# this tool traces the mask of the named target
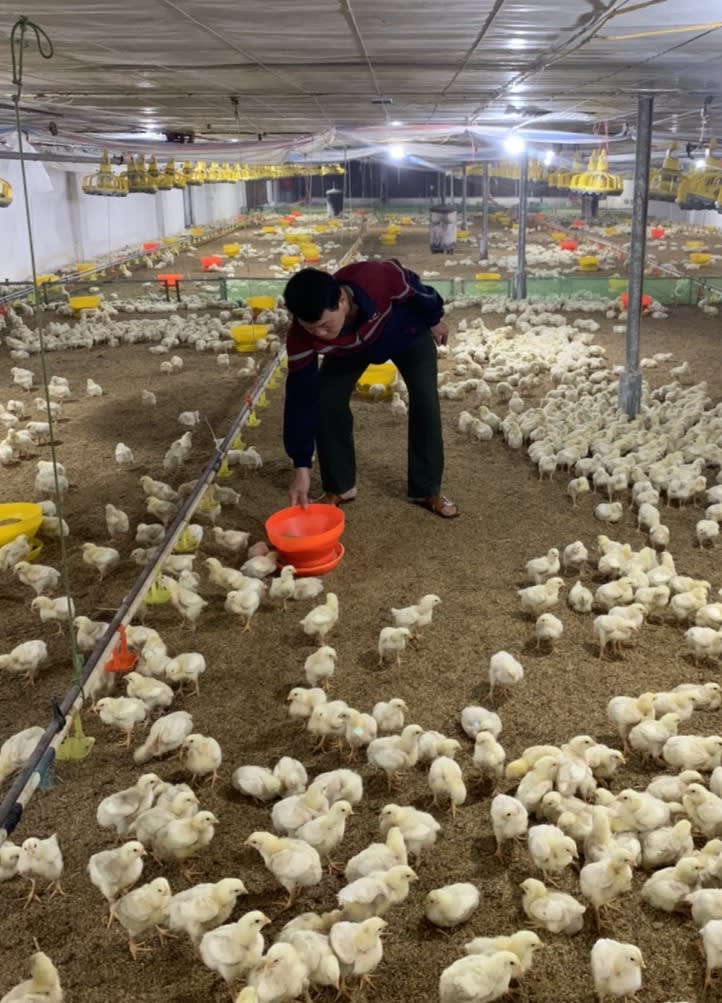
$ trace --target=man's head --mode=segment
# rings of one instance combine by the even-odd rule
[[[347,319],[351,303],[347,292],[331,274],[318,269],[306,268],[296,273],[288,282],[284,291],[284,300],[287,308],[297,321],[307,332],[324,341],[332,341],[339,335]]]

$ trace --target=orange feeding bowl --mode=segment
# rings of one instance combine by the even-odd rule
[[[652,227],[650,230],[650,235],[652,239],[660,239],[664,237],[666,232],[663,227]]]
[[[652,297],[648,294],[642,294],[642,306],[643,310],[647,310],[652,305]],[[629,302],[629,296],[628,292],[623,292],[619,298],[623,308],[628,310]]]
[[[560,249],[569,251],[573,251],[577,250],[578,244],[576,240],[568,239],[560,241],[559,245]]]
[[[345,527],[344,512],[338,507],[322,504],[310,504],[304,509],[299,506],[286,508],[275,513],[268,518],[265,525],[267,537],[273,547],[278,551],[282,563],[293,565],[298,576],[319,575],[328,572],[340,562],[344,552],[340,539]]]
[[[156,275],[157,281],[167,284],[168,287],[175,287],[179,281],[183,279],[183,274],[175,273],[164,273]]]
[[[582,219],[578,219],[570,222],[570,227],[578,229],[586,228],[586,222]]]
[[[203,270],[207,271],[212,266],[221,266],[223,258],[219,255],[210,255],[199,258]]]
[[[147,252],[154,252],[160,250],[160,242],[154,241],[147,241],[142,244],[142,249]]]

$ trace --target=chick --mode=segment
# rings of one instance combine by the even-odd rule
[[[320,685],[326,688],[329,680],[334,674],[337,657],[335,649],[327,645],[323,645],[305,659],[304,670],[308,684],[312,687]]]
[[[528,812],[524,805],[515,798],[504,794],[498,794],[492,798],[490,810],[492,825],[497,846],[497,856],[501,857],[503,842],[511,839],[518,840],[526,834],[528,827]]]
[[[394,826],[400,829],[409,854],[413,856],[418,864],[425,849],[429,849],[435,844],[438,834],[441,830],[441,826],[431,814],[417,809],[411,806],[402,806],[394,804],[389,804],[380,810],[380,830],[382,835],[386,834],[390,828]]]
[[[389,791],[394,778],[401,771],[412,767],[416,764],[418,757],[418,738],[423,729],[417,725],[407,725],[401,734],[376,739],[367,746],[367,757],[369,764],[382,770],[386,773]]]
[[[306,966],[294,947],[288,943],[280,942],[273,945],[266,954],[251,971],[248,976],[249,986],[255,988],[259,1000],[279,1001],[296,999],[304,993],[308,1000],[309,973]]]
[[[702,928],[710,919],[722,919],[722,889],[714,888],[702,888],[687,894],[685,900],[691,907],[692,920],[698,928]]]
[[[705,992],[711,983],[713,972],[722,968],[722,919],[712,919],[707,921],[700,931],[706,964],[705,980],[703,992]]]
[[[689,819],[680,819],[675,825],[664,827],[641,834],[642,854],[642,865],[649,870],[668,865],[673,865],[682,857],[692,854],[694,850],[694,845],[691,834],[692,825]]]
[[[430,923],[443,928],[450,928],[461,924],[467,921],[478,907],[480,900],[479,890],[471,883],[456,883],[434,889],[427,894],[424,905],[425,916]]]
[[[272,771],[264,767],[248,765],[237,768],[232,775],[232,786],[242,793],[263,803],[271,801],[281,793],[282,787],[281,780],[274,775]]]
[[[25,641],[17,646],[8,654],[0,656],[0,669],[12,674],[22,674],[24,679],[31,684],[33,684],[39,668],[47,659],[48,655],[46,642],[40,640]]]
[[[471,955],[461,958],[454,962],[442,972],[439,982],[439,993],[440,1003],[486,1003],[503,995],[508,991],[510,982],[521,975],[521,969],[518,957],[510,951],[501,951],[491,955]]]
[[[405,722],[405,716],[408,712],[408,707],[403,699],[397,698],[393,698],[387,702],[378,702],[373,706],[372,714],[377,723],[379,731],[383,733],[399,733],[403,730]]]
[[[155,805],[139,814],[137,818],[131,823],[130,830],[143,845],[152,847],[160,830],[176,819],[190,818],[197,814],[199,810],[198,798],[190,789],[177,792],[167,802],[162,795]],[[171,791],[175,790],[174,786]]]
[[[50,837],[43,839],[32,837],[27,838],[22,844],[17,866],[17,872],[20,876],[28,878],[32,884],[26,902],[26,906],[35,898],[39,898],[36,894],[37,881],[41,880],[48,883],[48,889],[51,893],[51,898],[57,894],[65,895],[60,882],[63,871],[63,858],[56,834],[54,832]]]
[[[325,785],[316,781],[303,793],[286,797],[273,806],[271,818],[275,830],[284,835],[294,835],[299,828],[307,822],[320,816],[329,810],[329,804],[326,795]]]
[[[183,874],[188,878],[192,873],[191,867],[183,863],[209,845],[213,838],[218,820],[211,811],[201,811],[190,817],[173,819],[158,831],[153,842],[153,852],[158,860],[174,860],[179,863]]]
[[[411,637],[415,637],[420,629],[432,622],[434,608],[441,603],[440,597],[433,594],[428,594],[421,597],[415,605],[402,608],[392,608],[391,613],[393,621],[395,627],[405,627],[409,629]]]
[[[21,847],[6,839],[0,846],[0,882],[8,881],[16,876],[18,862],[21,852]]]
[[[691,769],[703,772],[710,772],[722,762],[722,737],[714,735],[708,736],[676,735],[667,740],[662,751],[662,757],[668,765],[678,769]]]
[[[193,629],[204,608],[208,605],[207,601],[193,591],[180,585],[171,577],[167,575],[160,575],[158,583],[170,593],[170,602]]]
[[[58,631],[62,631],[62,625],[75,616],[74,602],[67,596],[63,596],[53,599],[41,595],[33,599],[30,605],[33,612],[37,612],[42,623],[55,622],[58,626]]]
[[[269,553],[251,557],[242,565],[241,570],[243,574],[253,578],[262,579],[275,573],[277,568],[276,551],[267,552]]]
[[[662,749],[669,738],[677,733],[680,722],[680,715],[676,713],[669,713],[663,715],[659,720],[645,719],[640,722],[629,731],[628,738],[629,746],[641,753],[643,757],[661,761]]]
[[[385,871],[380,871],[358,879],[342,888],[337,895],[337,900],[344,913],[344,917],[354,922],[359,922],[374,916],[384,916],[392,906],[402,903],[408,897],[411,883],[418,880],[414,870],[406,865],[397,865]]]
[[[441,756],[434,760],[429,768],[428,783],[433,795],[433,804],[437,805],[440,799],[449,800],[449,809],[454,817],[455,816],[457,808],[465,803],[467,792],[461,769],[455,761],[447,756]]]
[[[674,866],[656,871],[643,885],[641,891],[642,899],[655,908],[668,912],[672,912],[684,906],[688,894],[698,888],[706,866],[704,860],[691,856],[681,858]]]
[[[541,881],[529,877],[520,884],[523,894],[522,907],[526,916],[531,922],[542,926],[551,933],[571,936],[579,932],[583,926],[583,918],[587,908],[565,892],[549,891]]]
[[[244,631],[250,631],[251,620],[259,608],[261,600],[261,596],[256,589],[245,588],[238,590],[228,591],[224,605],[225,610],[243,618],[245,622],[244,625]]]
[[[607,705],[607,717],[614,726],[623,741],[625,748],[628,748],[628,735],[631,729],[641,721],[646,718],[654,719],[654,693],[648,692],[638,697],[616,696],[611,698]]]
[[[327,702],[327,696],[323,689],[316,687],[308,688],[296,687],[288,693],[286,700],[289,704],[288,712],[291,718],[304,722],[310,718],[315,708]]]
[[[554,781],[556,777],[559,754],[559,749],[556,755],[541,756],[534,764],[533,769],[522,778],[517,788],[516,797],[529,811],[535,811],[544,796],[552,790]]]
[[[17,561],[12,570],[19,581],[33,589],[35,595],[48,594],[56,590],[60,577],[60,572],[50,566],[34,564],[24,561]]]
[[[222,753],[220,745],[214,738],[200,734],[190,734],[184,740],[180,748],[180,755],[185,767],[190,771],[193,777],[206,777],[214,785],[219,776],[218,769],[222,762]]]
[[[529,560],[526,564],[526,573],[528,581],[536,585],[543,584],[550,578],[558,574],[560,569],[559,550],[556,548],[551,548],[545,556]]]
[[[600,860],[585,864],[580,873],[580,891],[592,903],[598,930],[600,925],[600,910],[619,896],[630,890],[632,883],[632,869],[630,865],[633,858],[627,850],[615,847],[610,850],[608,855]]]
[[[357,750],[366,747],[377,738],[378,730],[375,719],[371,715],[360,712],[353,708],[348,708],[339,715],[345,724],[344,738],[349,747],[348,761],[352,761],[355,757]]]
[[[110,538],[113,539],[117,536],[122,536],[129,533],[129,517],[125,512],[108,502],[105,506],[105,514],[106,524]]]
[[[396,865],[407,864],[407,853],[406,844],[400,829],[396,826],[391,826],[386,833],[386,839],[384,843],[374,843],[358,853],[347,862],[344,873],[347,882],[352,882],[360,877],[366,876],[378,870],[387,870]]]
[[[137,672],[130,672],[125,675],[127,696],[142,701],[150,713],[157,709],[165,709],[170,706],[174,698],[174,693],[170,686],[159,680],[144,676]]]
[[[315,848],[326,861],[329,871],[342,870],[332,860],[331,855],[344,837],[347,817],[354,814],[351,804],[343,799],[334,803],[328,811],[306,822],[296,829],[295,836]]]
[[[225,566],[216,558],[211,557],[206,559],[204,563],[207,569],[210,582],[227,591],[234,590],[241,590],[252,581],[258,581],[255,579],[249,579],[241,572],[234,568]]]
[[[225,878],[213,883],[205,883],[196,885],[173,896],[169,906],[169,926],[171,930],[186,932],[194,946],[198,946],[205,933],[225,923],[235,907],[239,896],[247,894],[247,888],[241,880],[234,878]]]
[[[535,619],[542,613],[548,611],[558,603],[560,589],[565,585],[561,577],[552,577],[543,584],[532,586],[518,590],[522,611]]]
[[[658,828],[660,826],[669,824],[671,816],[671,807],[668,803],[660,801],[645,792],[641,792],[631,789],[624,789],[617,796],[614,828],[618,831],[630,831],[642,832]]]
[[[373,916],[360,922],[341,921],[334,924],[329,933],[329,943],[341,963],[344,981],[349,978],[359,978],[361,986],[373,986],[371,976],[381,962],[383,955],[382,934],[389,924],[380,917]]]
[[[136,961],[138,953],[150,950],[138,942],[137,938],[154,929],[165,932],[162,925],[168,920],[170,903],[172,896],[171,888],[166,878],[161,877],[127,893],[112,906],[112,916],[118,919],[129,935],[129,949],[132,957]]]
[[[634,997],[642,986],[642,970],[645,966],[640,950],[634,945],[600,937],[595,943],[591,952],[591,964],[595,991],[600,1003],[610,996],[625,997]]]
[[[338,599],[335,593],[327,593],[325,602],[309,611],[300,623],[306,635],[315,638],[320,647],[325,645],[326,636],[338,622],[339,612],[339,606]]]
[[[255,831],[243,844],[257,849],[263,858],[266,867],[286,890],[289,898],[283,903],[283,908],[290,908],[303,888],[317,885],[322,879],[322,869],[320,857],[317,851],[302,840],[288,837],[278,837],[269,832]]]
[[[168,681],[179,685],[182,690],[186,683],[192,684],[196,695],[199,695],[199,679],[206,669],[206,659],[200,652],[185,652],[165,662],[163,671]]]
[[[578,856],[576,842],[555,825],[538,825],[528,829],[528,849],[533,862],[542,872],[544,879],[548,880],[550,874],[558,874],[571,864]]]
[[[134,761],[138,764],[144,763],[151,759],[160,757],[180,747],[184,739],[192,732],[193,724],[191,715],[184,711],[176,711],[159,718],[151,727],[145,742],[134,751]]]
[[[280,781],[282,791],[285,796],[303,793],[308,783],[308,776],[304,765],[297,759],[287,756],[280,758],[273,768],[273,776]],[[326,784],[321,778],[317,778],[318,784]],[[327,796],[330,804],[335,799]]]
[[[517,957],[520,967],[520,975],[525,975],[531,970],[536,950],[542,946],[542,942],[537,934],[532,931],[522,929],[508,936],[506,935],[491,937],[477,937],[463,946],[467,955],[490,956],[502,951],[509,951]]]
[[[50,958],[42,952],[37,952],[31,957],[30,966],[31,978],[19,984],[2,997],[1,1003],[47,1003],[63,1003],[64,997],[58,972]]]
[[[558,640],[562,635],[563,631],[563,624],[559,619],[552,614],[547,612],[540,615],[536,620],[534,629],[537,651],[544,644],[553,648],[554,642]]]
[[[114,454],[115,460],[118,465],[123,466],[131,465],[135,462],[135,458],[132,449],[121,442],[118,442],[115,447]]]
[[[295,569],[292,565],[285,565],[282,569],[279,577],[272,579],[269,590],[269,595],[271,599],[282,599],[284,611],[286,609],[288,600],[294,598],[296,584],[294,579]]]
[[[133,731],[136,725],[145,721],[148,715],[148,709],[145,703],[141,700],[129,697],[104,697],[95,704],[95,708],[101,719],[106,725],[116,728],[124,734],[125,738],[120,744],[125,747],[130,746]]]
[[[569,605],[575,612],[582,613],[586,613],[591,612],[593,604],[593,595],[591,591],[583,586],[578,579],[570,590],[567,599]]]
[[[109,626],[108,622],[100,621],[94,621],[85,616],[76,616],[73,621],[76,632],[76,645],[81,652],[87,652],[92,651],[95,646],[105,634]]]
[[[460,722],[463,730],[470,738],[475,739],[480,732],[490,732],[495,739],[502,733],[502,721],[497,713],[480,706],[467,706],[461,712]]]
[[[105,574],[117,566],[120,560],[120,554],[115,548],[109,547],[101,547],[89,542],[82,545],[82,559],[85,563],[94,568],[99,572],[100,580],[102,580]]]
[[[147,496],[154,496],[162,500],[174,502],[179,500],[179,493],[169,485],[163,481],[155,480],[145,474],[140,479],[140,483],[144,493]]]
[[[117,849],[101,851],[92,855],[88,862],[87,869],[90,880],[111,904],[117,897],[131,888],[139,879],[143,870],[143,858],[147,853],[141,841],[134,840],[126,843]]]
[[[379,636],[378,643],[379,666],[383,667],[386,661],[390,658],[394,658],[397,668],[401,667],[401,654],[405,650],[407,641],[412,635],[410,629],[405,627],[392,627],[388,626],[381,629]]]
[[[319,774],[313,783],[324,786],[327,801],[332,804],[339,800],[345,800],[354,805],[360,803],[363,797],[363,781],[359,774],[349,769],[338,769],[324,773]]]
[[[722,799],[699,783],[693,783],[688,786],[682,798],[684,809],[695,828],[701,831],[708,839],[722,834]]]
[[[96,811],[96,818],[98,825],[104,828],[114,828],[119,836],[124,836],[137,817],[150,808],[161,783],[160,777],[152,773],[142,775],[134,785],[122,791],[108,796],[101,801]]]

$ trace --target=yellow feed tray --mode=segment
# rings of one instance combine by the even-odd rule
[[[101,295],[84,295],[82,296],[74,296],[69,298],[69,304],[74,311],[80,311],[86,309],[95,309],[99,307],[101,302]]]
[[[608,226],[603,228],[603,234],[606,236],[613,236],[618,232],[618,228],[615,226]]]
[[[257,342],[268,334],[269,326],[261,324],[240,324],[232,326],[230,332],[233,339],[236,343],[236,352],[252,352],[256,350]]]
[[[318,234],[322,234],[328,231],[328,224],[316,224],[313,228],[314,232]]]
[[[261,228],[261,233],[266,234],[276,234],[278,229],[276,226],[265,226]]]
[[[700,250],[704,248],[704,242],[700,240],[689,240],[685,242],[684,247],[687,250]]]
[[[236,243],[230,244],[223,244],[223,253],[228,257],[232,258],[237,257],[240,253],[240,245]]]
[[[589,272],[598,270],[599,264],[599,260],[597,256],[591,255],[583,255],[578,258],[577,261],[578,268],[582,271]]]
[[[401,217],[400,222],[401,224],[406,226],[414,224],[413,223],[413,221],[411,217]]]
[[[37,276],[37,282],[38,286],[55,283],[59,281],[59,276],[55,274],[43,274]]]
[[[21,534],[27,535],[29,541],[36,534],[41,524],[43,516],[40,505],[33,503],[6,503],[0,505],[0,546],[4,546]]]
[[[287,269],[293,268],[301,263],[301,256],[297,255],[282,255],[280,258],[280,262],[283,267]]]
[[[190,232],[192,236],[198,237],[202,237],[205,233],[205,227],[201,226],[195,226],[190,228]]]
[[[400,231],[400,226],[396,224],[389,224],[386,229],[387,234],[398,234]]]
[[[396,244],[396,234],[391,234],[385,233],[380,236],[380,241],[383,245],[388,246],[392,246]]]
[[[566,239],[567,235],[565,231],[553,231],[550,233],[550,237],[553,241],[558,242],[562,240]]]
[[[275,305],[276,301],[273,296],[263,295],[254,296],[248,297],[246,301],[247,305],[253,310],[262,311],[272,309]]]
[[[359,395],[375,399],[383,399],[391,396],[393,384],[397,373],[396,366],[390,362],[380,364],[373,364],[368,366],[357,383],[356,390]]]
[[[470,231],[466,229],[457,229],[457,238],[462,239],[468,238],[470,235]]]
[[[77,262],[73,267],[74,271],[80,274],[94,271],[96,267],[95,263],[91,262]]]
[[[691,262],[698,265],[705,265],[709,264],[711,257],[711,253],[697,252],[692,252],[689,256]]]
[[[501,278],[501,273],[481,272],[475,274],[475,279],[478,281],[499,281]]]

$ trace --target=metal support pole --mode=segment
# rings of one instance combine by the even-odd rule
[[[468,186],[467,165],[464,163],[462,170],[462,228],[467,229],[467,202]]]
[[[454,205],[455,191],[455,179],[453,169],[449,174],[449,199],[450,205]]]
[[[479,256],[482,261],[488,259],[489,253],[489,212],[490,190],[489,165],[488,162],[484,162],[482,178],[483,185],[482,192],[482,227],[479,251]]]
[[[514,299],[526,299],[527,291],[526,260],[526,242],[528,170],[528,154],[525,149],[520,155],[519,164],[519,201],[518,224],[518,251],[517,270],[514,277]]]
[[[638,103],[636,150],[631,239],[629,257],[628,311],[625,344],[625,367],[619,381],[618,405],[631,418],[639,413],[641,399],[640,332],[646,239],[653,100],[652,96],[639,96]]]
[[[446,201],[445,176],[443,171],[439,172],[438,179],[438,186],[440,201],[440,205],[445,205]]]

